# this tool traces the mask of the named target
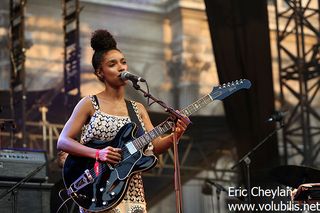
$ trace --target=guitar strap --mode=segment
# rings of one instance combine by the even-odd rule
[[[138,137],[144,134],[144,131],[141,124],[133,107],[131,101],[125,99],[126,105],[128,110],[129,116],[132,122],[134,122],[137,126],[136,138],[137,137]]]

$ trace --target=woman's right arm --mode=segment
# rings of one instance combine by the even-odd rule
[[[87,147],[76,141],[76,137],[80,134],[81,130],[88,118],[92,116],[94,110],[92,106],[91,100],[87,97],[80,100],[69,119],[65,125],[59,137],[57,145],[58,150],[61,150],[68,153],[73,155],[91,158],[95,158],[98,150],[93,148]],[[100,151],[99,149],[98,156],[99,161],[105,161],[111,163],[118,163],[121,159],[120,149],[111,147],[112,146],[108,146]]]
[[[92,115],[94,110],[91,103],[90,98],[86,97],[81,99],[74,109],[69,119],[66,123],[60,135],[58,140],[57,145],[58,150],[61,150],[70,154],[84,157],[95,158],[96,149],[90,148],[83,145],[76,141],[77,136],[80,134],[81,130],[88,118]]]

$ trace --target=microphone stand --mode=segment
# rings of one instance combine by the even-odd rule
[[[183,212],[182,205],[181,181],[180,172],[180,168],[178,152],[178,142],[179,142],[175,134],[173,134],[173,142],[174,162],[174,181],[175,185],[176,203],[176,211],[177,213],[181,213]],[[147,92],[140,87],[135,80],[131,80],[135,89],[141,91],[144,95],[144,97],[152,99],[153,101],[157,103],[164,108],[166,112],[167,112],[171,115],[171,119],[174,121],[178,119],[184,120],[185,122],[190,123],[190,121],[188,120],[181,114],[172,108],[167,106],[165,103],[157,99]],[[175,129],[175,125],[172,127],[174,132]]]
[[[247,203],[250,204],[251,204],[251,189],[250,170],[250,166],[251,162],[250,155],[253,153],[261,146],[270,138],[277,132],[284,127],[284,125],[283,118],[277,122],[281,123],[280,124],[280,127],[275,128],[271,133],[261,141],[250,151],[239,160],[236,164],[231,167],[231,171],[232,170],[243,162],[245,163],[246,167],[246,177],[248,196]],[[250,211],[251,213],[251,210]]]
[[[217,209],[218,213],[220,213],[220,196],[222,191],[226,192],[228,195],[228,192],[223,186],[208,179],[207,178],[206,182],[216,187],[217,201]]]

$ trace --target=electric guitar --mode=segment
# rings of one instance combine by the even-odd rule
[[[100,161],[98,171],[94,169],[95,159],[75,156],[69,154],[65,162],[63,170],[63,180],[68,194],[78,205],[87,210],[93,212],[108,210],[117,206],[124,196],[128,187],[129,181],[133,174],[148,170],[155,166],[157,162],[156,156],[152,155],[146,155],[142,152],[144,147],[157,137],[163,134],[172,128],[174,124],[172,121],[167,120],[154,128],[153,130],[135,139],[136,127],[136,123],[128,123],[121,128],[114,139],[108,142],[96,140],[90,141],[86,146],[92,147],[98,149],[102,149],[107,146],[111,146],[121,148],[122,152],[122,159],[117,165],[112,165]],[[188,116],[215,100],[222,100],[232,94],[241,89],[247,89],[251,87],[251,81],[244,79],[214,87],[211,93],[201,98],[184,109],[180,111],[184,115]]]

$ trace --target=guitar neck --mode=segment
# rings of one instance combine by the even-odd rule
[[[187,117],[194,113],[195,112],[199,110],[213,101],[213,99],[210,95],[206,95],[195,102],[191,104],[185,108],[181,110],[182,114],[186,115]]]
[[[154,129],[147,133],[134,140],[133,143],[136,149],[138,150],[142,149],[145,145],[149,144],[152,140],[161,135],[162,135],[169,130],[175,125],[172,121],[166,121],[161,124],[155,127]],[[213,101],[213,99],[210,95],[206,95],[198,100],[192,104],[181,110],[181,113],[187,116],[188,116],[199,110]]]

